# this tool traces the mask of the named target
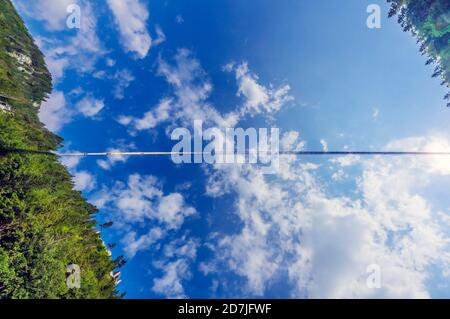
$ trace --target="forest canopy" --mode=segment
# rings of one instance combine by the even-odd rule
[[[442,84],[449,89],[450,79],[450,1],[446,0],[388,0],[391,6],[389,17],[397,15],[398,20],[404,31],[412,33],[417,39],[417,41],[420,45],[420,53],[428,56],[427,65],[434,63],[435,67],[432,77],[442,77]],[[450,92],[443,98],[448,101],[447,107],[450,106]]]

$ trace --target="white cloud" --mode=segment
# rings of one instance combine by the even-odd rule
[[[120,163],[124,163],[128,160],[128,156],[122,155],[109,155],[106,160],[101,159],[97,161],[97,163],[101,168],[105,170],[109,170],[117,164]],[[122,151],[122,150],[114,148],[110,148],[109,147],[108,152],[118,152]]]
[[[138,0],[107,0],[108,5],[113,13],[121,35],[122,45],[126,52],[133,52],[140,58],[146,57],[152,45],[152,40],[146,26],[149,16],[149,12],[145,4]]]
[[[380,111],[378,108],[374,108],[372,114],[372,116],[374,120],[378,119]]]
[[[59,159],[60,163],[70,170],[74,169],[77,167],[81,160],[81,157],[75,156],[64,156]],[[73,152],[71,151],[66,151],[69,153]],[[73,151],[74,152],[72,153],[77,153],[77,151]]]
[[[53,78],[56,83],[62,78],[66,70],[70,69],[74,69],[78,72],[85,73],[93,70],[98,59],[104,54],[104,50],[97,35],[96,30],[97,21],[91,4],[82,0],[80,5],[82,9],[81,28],[77,30],[74,35],[58,34],[53,37],[36,37],[36,42],[45,55],[45,59]],[[60,7],[59,0],[57,6],[52,3],[55,1],[45,0],[33,1],[35,5],[29,8],[29,12],[30,17],[40,17],[34,12],[45,11],[47,8]],[[45,5],[41,2],[52,2],[51,6]],[[51,9],[49,9],[50,14],[53,14]],[[59,15],[55,15],[56,20]]]
[[[68,107],[66,101],[65,97],[63,93],[59,91],[54,91],[50,96],[47,101],[43,102],[39,112],[39,118],[42,123],[44,123],[49,130],[54,132],[58,132],[63,126],[71,121],[74,114]]]
[[[326,140],[322,139],[320,141],[321,146],[322,144],[322,149],[324,152],[328,152],[329,148],[328,147],[328,142],[327,144]]]
[[[39,112],[39,118],[41,122],[45,124],[48,129],[53,132],[57,132],[61,130],[63,126],[71,122],[76,115],[81,114],[87,117],[93,117],[99,113],[104,107],[103,100],[96,99],[89,94],[78,102],[76,105],[76,110],[70,109],[64,93],[59,91],[54,91],[50,96],[48,100],[43,102]]]
[[[345,156],[341,156],[331,159],[330,162],[338,165],[342,167],[347,167],[353,165],[357,163],[361,160],[360,156],[354,155],[349,155]]]
[[[189,50],[184,49],[180,49],[175,56],[175,64],[172,65],[160,58],[158,65],[158,74],[164,78],[173,90],[173,96],[161,100],[159,104],[151,110],[145,113],[142,117],[120,116],[117,121],[123,125],[131,125],[132,129],[138,131],[151,129],[164,122],[176,123],[187,127],[191,126],[194,120],[203,120],[205,124],[211,124],[220,127],[232,127],[236,124],[238,117],[236,113],[232,112],[222,115],[207,101],[212,91],[212,85],[197,59],[193,58]]]
[[[114,59],[110,58],[109,57],[106,61],[106,65],[109,67],[111,67],[115,66],[116,62]]]
[[[165,223],[169,229],[176,229],[180,227],[183,223],[185,218],[188,216],[194,215],[196,212],[194,208],[186,206],[184,198],[181,194],[177,193],[173,193],[168,195],[161,198],[158,205],[155,216],[158,220]]]
[[[75,156],[63,156],[59,158],[59,162],[63,165],[70,171],[72,175],[72,179],[74,183],[74,188],[79,191],[83,192],[84,191],[92,191],[96,186],[96,178],[92,174],[87,171],[78,171],[77,168],[81,160],[81,157]],[[66,149],[65,153],[78,153],[78,151]]]
[[[182,233],[182,227],[186,219],[196,214],[196,210],[187,204],[182,194],[176,192],[168,193],[163,192],[163,186],[155,176],[144,176],[137,174],[133,174],[128,177],[127,183],[117,182],[110,187],[104,187],[91,197],[91,202],[104,210],[111,212],[110,218],[126,233],[121,241],[125,253],[128,258],[132,258],[139,252],[149,251],[152,255],[152,265],[157,271],[163,273],[159,277],[155,275],[152,288],[154,292],[169,298],[179,298],[185,296],[183,282],[191,277],[190,265],[196,260],[199,241],[192,236]]]
[[[147,113],[141,118],[126,116],[119,117],[118,122],[124,125],[132,125],[135,130],[144,130],[153,128],[163,122],[169,121],[187,126],[191,126],[194,120],[201,120],[207,125],[214,125],[220,127],[231,127],[235,126],[241,116],[245,116],[250,111],[246,106],[242,112],[232,112],[222,115],[208,102],[213,86],[197,59],[193,58],[191,52],[186,49],[179,49],[174,58],[176,64],[172,65],[160,58],[158,65],[158,74],[164,77],[173,89],[173,97],[169,99],[165,99],[155,108]],[[289,90],[288,86],[275,90],[266,88],[260,85],[255,82],[257,87],[261,90],[266,97],[261,100],[254,106],[263,107],[257,112],[262,112],[264,110],[272,112],[279,110],[284,104],[293,99],[286,94]],[[236,69],[237,77],[242,87],[242,81],[246,81],[245,78],[249,81],[254,81],[258,78],[250,73],[245,63],[245,73],[242,69],[244,65]],[[246,105],[254,103],[247,100]]]
[[[153,176],[142,176],[138,174],[129,175],[127,183],[117,182],[110,188],[105,187],[91,198],[91,202],[105,210],[114,212],[111,217],[120,228],[124,229],[126,233],[121,241],[125,253],[128,258],[133,258],[138,252],[149,251],[153,252],[162,250],[162,254],[152,256],[153,267],[163,274],[159,277],[155,276],[153,281],[152,291],[168,298],[178,298],[185,297],[183,282],[191,277],[190,265],[196,258],[199,243],[193,237],[181,235],[180,230],[186,218],[196,214],[195,209],[186,204],[184,197],[179,193],[171,193],[165,194],[157,178]],[[143,233],[138,235],[137,230],[143,228],[148,229]],[[167,238],[177,238],[168,242]]]
[[[84,93],[83,89],[81,87],[77,87],[73,89],[68,93],[68,95],[77,97],[78,96],[79,96]]]
[[[155,31],[156,29],[156,33],[157,37],[153,42],[153,45],[156,46],[161,44],[166,41],[166,36],[163,31],[159,25],[157,25]]]
[[[146,250],[154,245],[158,244],[171,233],[176,233],[184,223],[185,219],[196,214],[196,210],[187,204],[183,196],[179,193],[164,193],[161,185],[156,177],[152,176],[142,176],[138,174],[129,175],[127,183],[117,182],[110,188],[105,187],[91,197],[91,202],[98,207],[102,209],[106,209],[115,213],[110,217],[115,219],[118,225],[122,225],[122,229],[127,229],[131,226],[133,231],[127,233],[122,241],[126,255],[132,259],[138,252]],[[187,256],[192,259],[196,256],[192,251],[193,248],[189,250],[167,246],[165,252],[164,260],[172,257]],[[148,230],[146,233],[138,235],[135,230],[140,228],[145,225]]]
[[[138,131],[151,129],[155,127],[161,123],[166,121],[170,119],[170,112],[172,112],[172,100],[168,99],[163,99],[159,104],[150,111],[146,112],[142,118],[138,118],[130,116],[121,116],[116,120],[122,125],[127,126],[132,125],[133,129]]]
[[[94,71],[92,75],[93,77],[94,78],[99,79],[103,79],[107,77],[108,77],[108,75],[106,71],[104,70],[98,70]]]
[[[212,91],[213,87],[199,61],[194,58],[189,50],[184,49],[180,49],[175,57],[175,65],[171,65],[162,59],[159,60],[158,70],[158,74],[164,77],[168,83],[173,87],[174,99],[173,107],[174,120],[178,120],[187,125],[192,125],[193,120],[202,120],[206,123],[212,123],[220,127],[231,127],[236,123],[237,115],[233,112],[223,116],[212,106],[207,101]]]
[[[190,264],[196,257],[198,247],[198,243],[196,241],[183,237],[178,240],[175,240],[165,246],[165,257],[154,263],[155,267],[163,271],[163,275],[161,277],[153,279],[153,291],[168,298],[186,298],[186,296],[183,285],[183,281],[191,278]]]
[[[116,119],[119,124],[126,126],[130,125],[133,121],[135,119],[131,116],[126,116],[122,115],[120,116]]]
[[[165,296],[171,299],[178,299],[187,298],[184,292],[184,288],[182,282],[182,280],[189,277],[189,267],[185,260],[181,259],[166,264],[162,267],[164,270],[164,274],[161,278],[154,278],[152,290],[157,293]]]
[[[56,1],[52,0],[34,0],[30,2],[29,0],[14,0],[14,3],[20,11],[35,19],[40,20],[44,22],[47,29],[54,31],[55,30],[61,30],[66,28],[66,22],[68,15],[67,10],[68,6],[75,2],[72,0],[60,0]]]
[[[354,199],[327,195],[325,187],[312,170],[305,170],[303,162],[287,156],[286,165],[278,176],[265,177],[256,167],[236,166],[217,167],[212,180],[223,191],[236,193],[236,211],[243,226],[237,234],[218,237],[211,242],[217,258],[205,267],[226,277],[222,272],[229,270],[245,279],[247,284],[242,296],[263,296],[268,289],[285,275],[289,277],[292,297],[329,298],[396,298],[429,297],[428,282],[430,268],[437,264],[445,272],[450,267],[447,224],[443,224],[441,210],[436,210],[425,195],[433,177],[448,176],[450,165],[441,163],[438,158],[418,157],[387,158],[381,157],[361,160],[358,164],[363,168],[357,187],[359,197]],[[431,137],[399,140],[389,144],[387,148],[421,150],[447,149],[450,145],[446,139]],[[382,281],[380,289],[371,289],[365,284],[368,277],[367,267],[372,264],[380,265]],[[349,161],[343,161],[344,167],[350,167]]]
[[[89,117],[93,117],[97,115],[104,107],[104,101],[102,100],[97,99],[90,95],[89,95],[80,100],[76,105],[76,107],[84,116]]]
[[[156,177],[152,176],[142,176],[138,174],[134,174],[129,176],[128,180],[126,184],[118,182],[114,186],[108,193],[100,193],[100,198],[94,195],[95,201],[101,202],[104,206],[108,204],[120,211],[122,220],[129,223],[138,222],[142,222],[146,220],[151,220],[158,223],[162,227],[167,230],[171,230],[178,229],[183,223],[185,218],[194,214],[196,211],[185,203],[184,197],[178,193],[172,193],[164,195]]]
[[[106,170],[110,170],[115,166],[120,163],[126,163],[129,157],[125,155],[119,154],[113,154],[115,155],[110,155],[105,159],[101,159],[96,162],[102,169]],[[113,141],[113,147],[108,148],[108,152],[114,153],[116,152],[131,151],[136,148],[134,143],[130,143],[121,139],[119,140]]]
[[[231,70],[236,69],[236,78],[242,88],[242,81],[253,81],[265,97],[255,104],[248,101],[254,99],[249,96],[243,109],[222,114],[208,101],[213,90],[213,86],[206,73],[198,60],[194,58],[189,50],[180,48],[174,58],[175,63],[171,64],[160,57],[158,63],[158,75],[163,76],[174,92],[172,96],[164,99],[155,107],[140,117],[121,115],[116,119],[120,124],[131,127],[130,133],[133,134],[137,131],[152,129],[165,122],[188,127],[192,126],[194,120],[202,120],[205,126],[226,127],[233,127],[248,114],[262,113],[271,114],[281,109],[284,104],[293,99],[288,93],[290,87],[286,86],[278,89],[267,88],[256,83],[257,77],[249,72],[247,63],[236,68],[231,64],[223,69]],[[248,103],[256,106],[259,110],[251,110]],[[298,148],[303,146],[297,144]]]
[[[428,137],[415,137],[394,141],[388,144],[386,148],[387,150],[396,151],[414,151],[437,152],[450,152],[450,142],[444,136],[435,135]],[[424,160],[419,162],[421,165],[420,169],[424,170],[429,174],[450,175],[450,165],[447,156],[427,156]]]
[[[123,99],[125,90],[135,79],[135,78],[132,73],[128,70],[124,69],[117,72],[116,73],[113,78],[116,82],[115,81],[114,94],[115,98],[119,99]]]
[[[135,120],[135,129],[140,130],[150,129],[156,127],[160,123],[165,121],[169,119],[170,111],[171,111],[172,101],[167,99],[160,101],[158,106],[154,109],[144,114],[143,118]]]
[[[337,181],[341,181],[347,178],[348,176],[343,169],[339,169],[334,172],[333,171],[332,177],[331,175],[332,180]]]
[[[89,191],[93,190],[96,184],[96,181],[94,176],[88,172],[86,171],[75,172],[73,178],[75,189],[79,191]]]
[[[228,72],[235,71],[236,80],[238,81],[238,90],[237,95],[244,98],[244,107],[241,113],[257,114],[261,113],[268,114],[279,111],[285,104],[294,100],[294,98],[289,95],[290,87],[289,85],[284,85],[278,88],[273,88],[273,86],[266,87],[258,83],[259,77],[255,74],[251,73],[248,67],[248,63],[246,62],[239,65],[234,65],[233,63],[227,64],[223,69]]]
[[[105,70],[97,70],[91,74],[93,77],[100,80],[107,80],[112,82],[111,85],[113,88],[112,92],[114,97],[119,100],[123,99],[125,96],[125,91],[135,79],[135,76],[127,69],[122,69],[117,71],[113,74]],[[108,66],[115,64],[115,61],[108,59],[106,62]]]
[[[153,227],[148,233],[143,235],[136,239],[136,232],[132,231],[127,234],[123,239],[122,242],[125,246],[125,253],[129,258],[133,258],[136,254],[138,252],[149,248],[165,236],[165,231],[159,227]]]
[[[295,131],[291,131],[284,133],[280,141],[280,146],[282,151],[300,151],[304,148],[306,144],[305,142],[300,140],[299,137],[300,136],[299,132]]]

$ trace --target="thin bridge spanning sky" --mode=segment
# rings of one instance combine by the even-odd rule
[[[450,156],[450,152],[431,152],[409,151],[279,151],[272,154],[285,155],[294,155],[301,156],[305,155],[345,156],[355,155],[368,156],[381,156],[385,155],[390,156]],[[124,152],[88,152],[66,153],[50,152],[48,153],[63,157],[78,157],[101,156],[151,156],[174,155],[202,155],[206,152],[179,152],[157,151],[146,151],[142,152],[138,151],[132,152],[122,151]],[[234,155],[248,155],[252,153],[247,152],[245,153],[234,153]],[[229,153],[215,153],[218,155],[226,155]]]
[[[353,155],[364,156],[450,156],[450,152],[440,151],[286,151],[282,150],[282,151],[272,153],[259,151],[254,153],[250,152],[240,153],[214,153],[218,155],[226,155],[230,154],[237,155],[275,154],[280,155],[311,156],[349,156]],[[5,153],[40,154],[55,155],[61,157],[97,157],[120,156],[159,156],[182,155],[199,155],[208,154],[205,152],[184,152],[162,151],[123,151],[101,152],[63,152],[41,151],[21,149],[8,149],[2,151]]]

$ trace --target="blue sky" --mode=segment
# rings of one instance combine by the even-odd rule
[[[170,150],[174,144],[167,135],[174,127],[192,125],[192,119],[203,119],[207,126],[280,127],[283,149],[323,150],[449,150],[448,113],[442,98],[446,94],[418,51],[415,39],[402,31],[395,19],[386,19],[388,7],[384,1],[338,0],[235,1],[69,0],[13,0],[44,53],[54,79],[54,93],[42,106],[40,117],[47,127],[65,139],[63,151],[137,150]],[[448,277],[450,257],[448,246],[450,166],[445,158],[364,158],[350,157],[296,158],[282,157],[279,175],[264,176],[258,166],[175,164],[168,157],[62,160],[73,174],[76,187],[99,208],[98,221],[115,221],[114,227],[103,232],[104,242],[117,243],[112,256],[126,255],[128,263],[122,270],[120,289],[130,298],[287,297],[361,298],[398,297],[449,297]],[[367,29],[367,6],[372,3],[381,5],[382,29]],[[75,2],[81,7],[81,29],[68,29],[66,7]],[[367,286],[368,266],[380,267],[381,287],[374,289]]]

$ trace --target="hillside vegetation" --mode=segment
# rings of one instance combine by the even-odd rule
[[[9,0],[0,0],[0,95],[7,96],[11,111],[0,110],[0,298],[114,298],[118,297],[112,272],[122,260],[112,261],[104,244],[95,228],[96,224],[95,220],[96,208],[85,201],[80,193],[74,190],[70,175],[58,161],[56,156],[32,151],[47,151],[56,150],[62,142],[60,138],[47,131],[39,121],[37,116],[41,102],[46,99],[52,88],[50,74],[46,67],[43,57],[14,8]],[[70,289],[66,283],[67,267],[71,264],[78,264],[81,269],[81,289]]]
[[[442,77],[442,83],[448,90],[450,83],[450,0],[387,0],[391,4],[390,17],[398,15],[398,21],[402,26],[404,31],[410,32],[417,37],[417,41],[420,45],[420,52],[428,57],[426,64],[435,64],[435,69],[432,77]],[[446,105],[450,107],[450,92],[443,98],[449,102]]]

